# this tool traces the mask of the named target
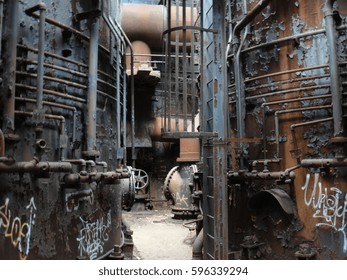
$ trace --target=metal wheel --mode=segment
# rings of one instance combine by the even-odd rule
[[[149,182],[149,177],[147,173],[144,170],[140,169],[133,169],[132,171],[134,175],[135,179],[135,188],[136,190],[140,190],[145,188],[148,186]]]

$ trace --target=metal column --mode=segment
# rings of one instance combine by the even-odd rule
[[[203,32],[203,39],[201,47],[203,61],[201,71],[201,88],[202,104],[203,108],[202,113],[202,126],[203,132],[211,133],[217,133],[218,137],[203,138],[203,185],[204,243],[204,259],[228,259],[228,200],[227,177],[227,151],[228,147],[227,138],[227,124],[228,120],[227,107],[227,90],[225,48],[225,1],[209,0],[207,1],[201,1],[202,25],[203,29],[212,29],[216,32]]]

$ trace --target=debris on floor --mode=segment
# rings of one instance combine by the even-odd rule
[[[131,212],[123,213],[123,217],[126,219],[134,233],[133,234],[134,250],[133,255],[133,259],[142,260],[185,260],[192,259],[192,244],[195,238],[195,231],[183,226],[184,220],[174,219],[170,210],[155,210],[151,211]]]

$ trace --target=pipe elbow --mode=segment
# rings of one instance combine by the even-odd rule
[[[337,0],[326,0],[324,5],[323,7],[324,17],[332,16],[334,11],[333,12],[333,8],[334,2]]]
[[[195,260],[201,260],[202,258],[203,240],[203,230],[202,228],[195,240],[192,246],[192,259]]]

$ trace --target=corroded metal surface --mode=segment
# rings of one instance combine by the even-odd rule
[[[322,1],[313,2],[303,1],[269,1],[268,5],[253,19],[241,35],[246,39],[240,42],[240,68],[232,68],[229,90],[232,127],[236,124],[244,126],[245,134],[242,139],[237,139],[238,132],[233,133],[232,143],[243,143],[232,147],[236,156],[231,167],[237,175],[237,185],[230,176],[232,200],[230,228],[230,238],[233,250],[246,251],[241,237],[252,233],[258,241],[257,252],[251,255],[255,258],[276,258],[293,259],[297,258],[344,259],[347,255],[345,223],[345,198],[347,190],[344,162],[346,155],[344,148],[344,68],[346,63],[345,46],[346,36],[344,31],[346,22],[343,12],[343,5],[339,8],[339,1]],[[292,214],[282,210],[279,203],[274,200],[265,199],[267,208],[246,210],[243,203],[265,191],[284,190],[296,206]],[[232,8],[234,21],[240,22],[245,11],[250,11],[260,2],[256,1],[237,1]],[[257,176],[273,172],[294,172],[295,176],[291,180],[261,179],[248,179],[246,175]],[[240,72],[242,84],[234,83],[235,70]],[[247,139],[263,137],[262,144],[252,142]],[[257,167],[250,172],[247,170],[253,162],[258,162]],[[242,117],[239,110],[244,111],[244,124],[237,121]],[[244,102],[239,104],[240,108],[235,110],[241,94]],[[239,162],[247,162],[241,171]],[[233,59],[229,54],[229,63],[236,63]]]
[[[1,108],[1,128],[0,189],[0,259],[94,259],[103,257],[122,258],[122,253],[114,249],[123,246],[124,237],[121,228],[122,199],[125,191],[119,182],[130,176],[120,151],[124,149],[120,140],[122,135],[115,111],[119,103],[125,104],[115,92],[125,85],[123,80],[117,84],[115,77],[115,66],[110,64],[109,50],[110,32],[100,15],[101,1],[44,1],[37,6],[37,1],[17,1],[5,1],[4,9],[2,61]]]

